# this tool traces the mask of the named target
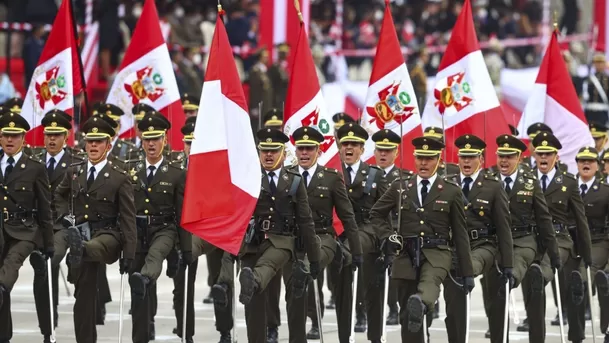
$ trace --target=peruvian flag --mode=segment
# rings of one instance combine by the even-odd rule
[[[594,26],[598,29],[598,34],[596,38],[595,47],[596,51],[604,53],[609,56],[609,45],[607,41],[609,37],[609,32],[606,31],[609,30],[608,20],[609,16],[608,14],[609,8],[608,0],[594,0]]]
[[[409,141],[422,134],[418,103],[406,65],[404,61],[392,16],[389,0],[385,0],[385,11],[374,61],[366,99],[366,109],[363,114],[362,125],[371,136],[376,132],[383,129],[389,129],[402,136],[403,143],[400,147],[406,151],[412,153],[413,149]],[[370,163],[374,157],[375,144],[370,138],[366,143],[362,159]],[[409,169],[414,169],[414,162],[412,158],[407,158],[402,161],[399,157],[395,163]],[[413,154],[405,154],[409,157]]]
[[[563,146],[559,153],[561,160],[567,164],[571,173],[576,174],[577,168],[575,157],[579,149],[584,146],[594,146],[594,142],[589,131],[588,125],[578,97],[560,51],[557,37],[558,31],[554,31],[541,64],[536,81],[519,122],[518,127],[521,138],[527,139],[526,131],[529,126],[537,122],[543,122],[550,127]]]
[[[297,37],[299,37],[300,26],[298,21],[288,20],[288,18],[294,18],[297,14],[296,10],[291,1],[285,0],[260,0],[260,15],[259,19],[260,31],[260,46],[265,46],[269,51],[269,63],[273,62],[275,55],[275,45],[282,43],[287,43],[293,50],[297,43]],[[298,0],[301,7],[305,28],[308,28],[310,16],[310,0]]]
[[[126,112],[121,118],[121,137],[132,137],[135,120],[131,112],[133,106],[141,102],[148,104],[167,117],[172,124],[168,134],[168,141],[172,149],[179,150],[183,148],[182,136],[180,131],[185,121],[185,115],[183,111],[179,92],[170,57],[161,29],[156,7],[154,0],[146,0],[139,20],[116,77],[108,95],[107,102],[118,106]]]
[[[220,11],[216,22],[216,26],[210,50],[208,63],[201,98],[201,107],[196,121],[187,174],[181,224],[183,228],[216,246],[235,255],[239,252],[244,234],[255,208],[261,187],[261,169],[252,132],[244,94],[236,67],[234,63],[233,54],[221,16],[224,11]]]
[[[291,138],[287,145],[287,151],[286,165],[296,164],[292,134],[296,129],[302,126],[311,126],[319,130],[324,135],[325,141],[319,146],[322,152],[317,161],[323,165],[327,164],[333,157],[337,156],[338,149],[335,143],[334,132],[334,127],[331,116],[327,109],[321,90],[304,25],[302,23],[299,33],[292,60],[294,67],[291,71],[284,110],[285,122],[284,133]]]
[[[72,1],[64,0],[61,4],[46,43],[44,47],[25,97],[21,113],[28,122],[31,129],[26,135],[27,142],[34,146],[43,145],[44,139],[41,121],[45,114],[54,109],[62,110],[71,115],[73,114],[74,100],[74,94],[78,94],[81,90],[80,69],[78,59],[79,58],[70,6]]]
[[[422,117],[423,127],[435,126],[445,128],[446,149],[448,161],[455,161],[457,149],[454,145],[454,140],[458,137],[465,134],[474,134],[487,142],[486,166],[496,164],[496,146],[495,139],[498,135],[511,132],[505,119],[483,58],[476,35],[472,16],[470,0],[466,0],[454,27],[448,44],[440,64],[436,78],[437,82],[432,96],[428,100]]]

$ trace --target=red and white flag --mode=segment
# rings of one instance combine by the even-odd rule
[[[172,148],[178,150],[183,148],[182,136],[180,131],[185,121],[185,116],[182,106],[179,92],[168,49],[162,34],[156,7],[154,0],[146,0],[143,7],[142,13],[135,28],[133,35],[122,62],[108,95],[107,102],[116,105],[126,112],[121,118],[121,126],[120,133],[122,137],[134,136],[131,130],[135,124],[135,120],[131,112],[133,106],[139,103],[145,103],[151,106],[168,118],[172,125],[168,135],[168,141]]]
[[[38,62],[24,100],[21,114],[28,122],[31,129],[26,135],[27,142],[35,146],[43,145],[44,139],[41,121],[45,114],[54,109],[58,109],[72,115],[74,103],[74,94],[78,94],[81,90],[80,68],[78,60],[79,56],[74,31],[73,20],[70,9],[71,1],[64,0],[62,2],[48,38]]]
[[[402,53],[391,13],[391,9],[388,0],[386,0],[384,16],[374,61],[366,99],[366,108],[362,117],[362,125],[371,136],[376,132],[383,129],[389,129],[402,136],[403,142],[401,148],[411,153],[413,149],[410,143],[412,139],[422,134],[420,112],[412,83]],[[370,138],[366,143],[362,160],[371,162],[374,158],[374,143]],[[405,153],[406,158],[402,161],[398,158],[395,163],[405,168],[414,169],[414,161],[411,154]]]
[[[577,173],[577,168],[575,157],[579,149],[584,146],[594,146],[594,141],[592,137],[582,108],[571,78],[558,46],[557,31],[554,31],[541,64],[536,81],[519,122],[518,127],[521,138],[527,139],[526,132],[527,128],[534,123],[541,122],[546,124],[552,129],[554,134],[560,141],[563,148],[559,151],[560,159],[567,164],[571,173]]]
[[[448,44],[439,67],[434,92],[427,103],[422,117],[423,127],[436,126],[445,128],[447,161],[455,161],[457,149],[454,145],[454,140],[458,137],[465,134],[473,134],[485,140],[487,144],[486,165],[490,166],[496,163],[496,146],[495,139],[498,135],[511,132],[505,119],[482,55],[473,22],[470,0],[466,0],[454,27]]]
[[[187,175],[181,223],[183,228],[222,249],[236,255],[239,251],[247,227],[256,205],[260,191],[262,174],[253,136],[245,98],[240,80],[233,58],[233,54],[223,22],[220,14],[217,19],[201,96],[201,109],[196,121]]]
[[[322,152],[317,161],[323,165],[327,164],[338,152],[334,136],[334,127],[331,115],[328,111],[320,87],[305,28],[302,24],[292,58],[294,67],[291,71],[284,110],[285,124],[283,132],[291,138],[287,145],[286,152],[287,152],[286,165],[296,164],[293,141],[291,135],[296,129],[302,126],[309,126],[317,128],[324,136],[326,140],[319,146]]]
[[[595,45],[595,50],[609,55],[609,45],[607,41],[609,38],[609,23],[608,25],[609,17],[609,0],[594,0],[594,24],[597,30],[597,34]]]
[[[288,18],[293,18],[297,15],[296,10],[291,1],[287,0],[260,0],[260,15],[259,19],[260,31],[260,45],[269,49],[269,64],[274,60],[275,45],[282,43],[287,43],[293,50],[297,43],[300,27],[299,22],[294,20],[288,20]],[[308,29],[310,14],[310,0],[299,0],[304,22],[305,29]]]

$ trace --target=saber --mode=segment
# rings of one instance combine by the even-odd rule
[[[590,267],[588,267],[587,269],[586,267],[588,282],[588,289],[590,305],[591,319],[591,323],[592,339],[593,343],[596,343],[595,330],[595,307],[593,304],[592,282],[591,276]]]
[[[182,343],[186,343],[186,331],[187,313],[187,309],[188,287],[188,278],[189,266],[185,264],[184,271],[184,293],[183,302],[182,333],[181,341]],[[233,326],[234,328],[234,323]]]
[[[318,283],[317,280],[312,280],[314,292],[316,309],[317,315],[318,323],[320,338],[320,342],[323,343],[324,341],[322,322],[321,302]]]
[[[427,315],[426,313],[423,317],[423,326],[422,328],[424,341],[425,343],[429,343],[428,331],[427,322]]]
[[[59,271],[62,278],[63,282],[66,292],[67,296],[70,297],[71,297],[71,292],[68,285],[67,280],[62,267],[60,263],[59,267]]]
[[[560,280],[558,272],[558,268],[554,274],[556,289],[557,298],[558,312],[560,324],[560,328],[561,340],[562,343],[566,343],[565,338],[563,324],[562,302],[560,295]]]
[[[56,342],[55,333],[55,328],[54,309],[54,305],[52,281],[52,275],[51,258],[47,259],[47,275],[49,295],[49,300],[50,308],[49,306],[50,316],[50,321],[51,329],[50,342],[54,343]]]
[[[504,330],[503,331],[503,336],[502,341],[503,343],[507,343],[508,328],[509,316],[509,300],[514,298],[513,297],[513,296],[510,289],[510,283],[508,279],[505,286],[505,292],[506,296],[505,303],[504,317],[503,326]],[[515,313],[515,308],[514,311]]]
[[[354,271],[352,290],[352,303],[351,310],[352,308],[351,319],[351,326],[350,330],[349,343],[355,343],[355,333],[354,328],[355,330],[356,312],[357,293],[358,277],[358,268],[356,267],[355,266]]]
[[[232,314],[233,318],[232,333],[232,341],[233,343],[237,343],[238,341],[236,326],[236,299],[234,295],[236,294],[236,290],[235,288],[237,283],[233,282],[232,292],[233,291],[231,302],[232,302]],[[238,278],[237,262],[236,259],[233,263],[233,280],[237,280]]]
[[[383,311],[381,319],[382,321],[382,334],[381,339],[380,339],[382,343],[386,343],[387,341],[386,337],[387,335],[387,327],[385,317],[386,319],[387,314],[387,310],[388,306],[386,304],[388,303],[389,281],[390,275],[389,268],[387,268],[386,271],[384,283],[383,306]]]
[[[466,318],[465,343],[469,343],[470,325],[470,320],[471,300],[471,292],[467,292],[465,296],[466,296]]]
[[[124,301],[125,279],[125,274],[124,272],[121,276],[120,298],[119,303],[119,326],[118,339],[118,343],[122,343],[123,329],[123,316],[124,312],[123,309]]]

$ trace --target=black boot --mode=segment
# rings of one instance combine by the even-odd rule
[[[215,305],[217,305],[221,307],[227,307],[228,303],[228,286],[225,284],[215,284],[213,286],[210,294]]]
[[[252,269],[248,267],[244,267],[241,271],[239,276],[239,280],[241,285],[241,292],[239,296],[239,300],[242,304],[247,305],[251,300],[251,299],[258,288],[258,285],[255,279],[254,273],[253,273]]]
[[[327,305],[326,304],[326,309],[335,309],[335,299],[334,295],[332,295]]]
[[[312,340],[319,340],[320,338],[320,334],[318,326],[319,325],[313,324],[311,328],[308,333],[307,332],[306,338]]]
[[[423,320],[425,316],[426,310],[426,306],[422,301],[419,295],[415,294],[410,296],[407,301],[406,308],[408,315],[408,330],[411,332],[418,332],[423,326]]]
[[[267,343],[277,343],[278,341],[278,328],[276,327],[267,327]]]
[[[70,259],[71,267],[75,268],[79,267],[81,262],[84,251],[84,242],[80,232],[78,228],[74,227],[70,227],[68,230],[68,239],[70,250]]]
[[[607,275],[604,271],[599,270],[595,275],[595,277],[594,277],[597,290],[598,294],[601,294],[605,296],[609,295],[609,279]]]
[[[214,299],[212,297],[212,291],[210,290],[209,294],[203,299],[203,303],[206,304],[212,304],[214,303]]]
[[[356,310],[356,323],[354,329],[355,332],[359,332],[361,333],[366,332],[367,328],[367,321],[366,314],[362,306],[358,306]]]
[[[50,335],[45,335],[43,341],[43,343],[51,343],[51,340]]]
[[[581,274],[577,271],[572,271],[571,276],[571,299],[576,306],[578,306],[582,303],[584,299],[585,289],[583,280]]]
[[[519,325],[518,324],[517,331],[520,332],[527,332],[529,331],[529,327],[528,318],[525,318],[523,322]]]
[[[490,339],[491,337],[490,329],[487,329],[486,333],[485,334],[485,338]]]
[[[150,322],[149,327],[149,339],[150,341],[154,341],[156,337],[155,328],[155,322]]]
[[[222,332],[221,335],[220,339],[218,343],[232,343],[232,339],[231,334],[230,332]]]
[[[132,295],[138,300],[142,300],[145,298],[147,286],[151,283],[149,278],[137,272],[130,275],[129,280]]]
[[[389,312],[386,321],[386,325],[399,325],[399,318],[397,304],[393,304],[389,306]]]

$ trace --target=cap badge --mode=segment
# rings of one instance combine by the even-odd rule
[[[508,143],[504,143],[503,146],[505,148],[509,148],[510,146],[510,144]]]
[[[272,143],[272,138],[267,138],[266,141],[266,143]]]
[[[309,138],[309,136],[308,135],[304,135],[303,138],[304,140],[308,140]]]
[[[471,148],[471,144],[467,143],[465,146],[466,149],[470,149]]]
[[[427,145],[423,145],[422,148],[424,150],[428,150],[429,148],[429,146]]]
[[[383,143],[389,143],[389,139],[388,138],[384,138],[383,141]]]
[[[149,128],[148,126],[148,131],[153,131],[154,129],[153,125],[152,127],[151,125]]]
[[[12,127],[10,128],[15,127],[15,123],[14,122],[10,122],[9,125],[9,127]]]
[[[95,128],[92,128],[92,133],[97,133],[98,132],[98,128],[97,127],[93,127]]]
[[[52,127],[56,127],[57,125],[57,123],[56,122],[52,122],[51,125]]]
[[[430,129],[428,133],[431,134],[435,134],[435,130],[434,129]]]
[[[548,144],[548,142],[546,141],[542,141],[542,146],[547,146]]]

